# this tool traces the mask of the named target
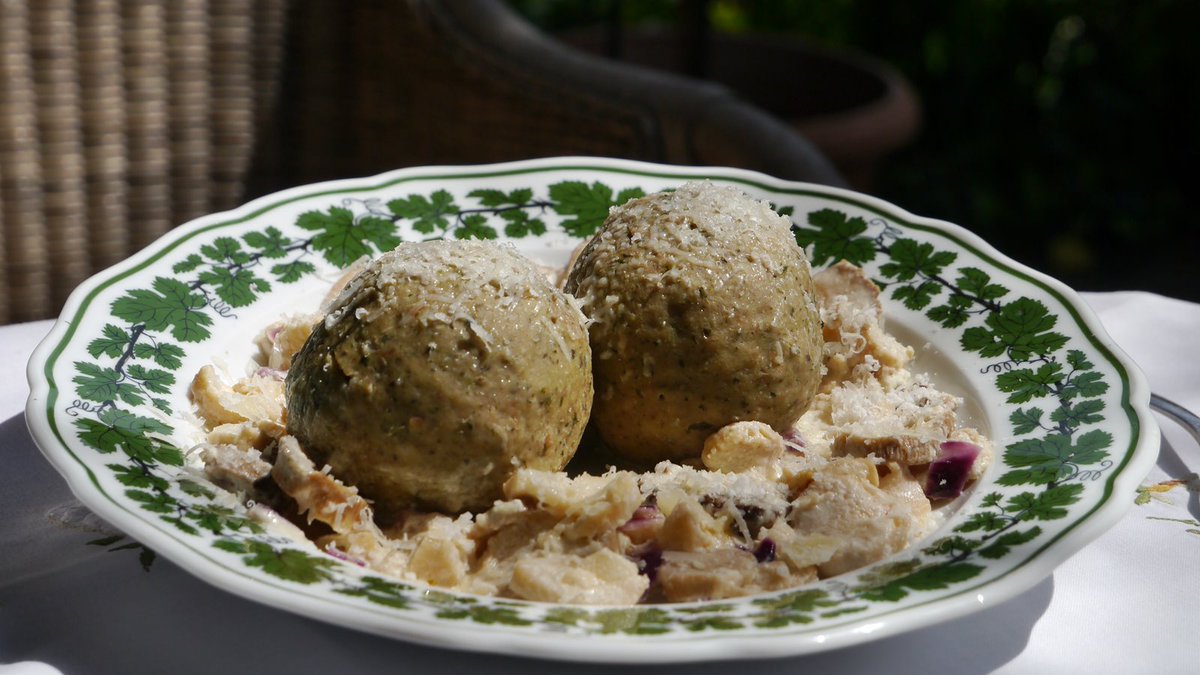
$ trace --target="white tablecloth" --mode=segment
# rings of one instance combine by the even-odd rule
[[[393,641],[338,628],[255,604],[211,587],[159,558],[142,571],[142,549],[75,505],[69,490],[32,443],[22,413],[26,397],[25,362],[50,325],[49,321],[0,328],[0,487],[0,665],[0,671],[85,673],[354,672],[580,673],[607,672],[617,668],[461,653]],[[1127,515],[1118,525],[1056,569],[1053,575],[1013,600],[947,624],[825,654],[782,660],[619,668],[624,673],[863,673],[1116,673],[1200,673],[1200,461],[1196,441],[1161,415],[1164,440],[1158,463]],[[1142,366],[1154,391],[1192,410],[1200,410],[1200,360],[1192,353],[1200,335],[1200,305],[1143,293],[1084,294],[1117,342]]]

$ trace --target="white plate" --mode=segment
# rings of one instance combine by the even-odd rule
[[[788,182],[741,170],[673,167],[605,159],[561,158],[477,167],[430,167],[295,188],[181,226],[129,260],[92,278],[72,294],[59,321],[31,359],[27,420],[38,445],[88,507],[141,542],[219,588],[311,618],[396,638],[463,649],[586,661],[658,662],[779,656],[837,648],[945,621],[1010,598],[1051,573],[1055,566],[1118,520],[1154,461],[1159,435],[1148,409],[1149,390],[1141,374],[1113,344],[1084,303],[1067,287],[1002,256],[973,234],[951,224],[921,218],[874,198],[838,189]],[[634,195],[670,188],[697,176],[735,185],[789,214],[818,268],[845,256],[883,284],[888,326],[919,349],[918,365],[968,400],[973,421],[997,443],[997,461],[932,537],[900,555],[851,574],[792,590],[730,601],[630,608],[588,608],[519,602],[442,592],[388,580],[253,526],[242,506],[206,481],[185,453],[194,436],[185,389],[194,371],[214,360],[239,368],[251,356],[251,336],[280,314],[313,309],[338,267],[401,242],[439,236],[500,236],[546,264],[563,264],[578,241],[602,221],[610,206]]]

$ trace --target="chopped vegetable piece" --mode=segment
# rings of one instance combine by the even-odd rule
[[[754,556],[759,563],[771,562],[775,559],[776,553],[776,544],[771,538],[764,538],[757,547],[754,552]]]
[[[800,432],[794,429],[790,429],[782,434],[782,438],[786,450],[800,455],[804,455],[804,449],[807,445],[806,441],[800,433]]]
[[[924,490],[927,498],[944,500],[958,497],[966,483],[971,469],[981,451],[980,447],[974,444],[960,441],[948,441],[941,444],[938,457],[930,463]]]

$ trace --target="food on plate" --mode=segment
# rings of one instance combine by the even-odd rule
[[[328,314],[318,322],[287,370],[287,430],[318,465],[329,465],[337,477],[357,487],[382,515],[417,508],[453,513],[489,507],[517,466],[553,471],[562,469],[575,451],[587,421],[592,397],[590,352],[583,318],[574,301],[550,284],[536,267],[512,248],[475,241],[435,241],[401,246],[369,264],[336,298]]]
[[[614,209],[570,270],[566,289],[578,296],[589,319],[596,391],[592,422],[607,445],[624,457],[650,462],[699,456],[707,437],[731,422],[754,420],[784,432],[809,405],[821,381],[822,331],[807,258],[790,231],[790,220],[736,189],[696,180],[673,190],[636,199]]]
[[[639,444],[596,472],[579,468],[607,457],[585,442],[572,464],[591,397],[588,335],[574,301],[551,291],[513,250],[488,244],[404,244],[351,280],[326,315],[285,317],[262,332],[259,358],[241,378],[207,365],[194,377],[191,394],[206,438],[198,454],[211,481],[256,504],[249,513],[278,532],[307,540],[331,555],[397,578],[463,592],[545,602],[603,605],[713,600],[789,588],[854,570],[901,551],[931,532],[940,521],[939,510],[983,473],[992,455],[990,440],[959,418],[960,401],[911,368],[915,351],[886,332],[879,290],[861,269],[843,262],[811,275],[794,247],[767,256],[733,245],[682,247],[680,237],[718,238],[705,219],[753,220],[765,230],[779,225],[729,189],[692,185],[614,212],[614,220],[645,218],[651,225],[608,228],[609,236],[644,240],[629,256],[663,259],[601,282],[595,269],[608,244],[592,242],[573,268],[571,287],[592,310],[593,332],[608,320],[667,325],[660,337],[673,345],[674,362],[660,366],[653,338],[609,336],[645,390],[620,393],[647,408],[671,387],[691,387],[694,397],[671,399],[668,407],[683,419],[706,421],[684,434],[661,412],[624,407]],[[669,299],[644,314],[603,310],[599,289],[631,284],[636,277]],[[797,311],[771,308],[742,281],[709,269],[712,248],[761,284],[787,276],[770,296]],[[723,387],[735,391],[746,380],[794,401],[784,407],[750,387],[731,415],[709,417]],[[712,304],[702,281],[748,294],[745,318],[737,304]],[[555,385],[571,402],[547,406],[527,391]],[[636,340],[656,359],[649,367],[629,346]],[[763,316],[791,326],[786,334],[768,332]],[[742,334],[726,332],[710,314],[729,317]],[[629,290],[624,301],[652,305],[657,301]],[[604,343],[593,339],[591,358],[600,363]],[[748,344],[767,351],[758,361]],[[721,371],[736,362],[748,371]],[[736,200],[728,212],[715,202]]]

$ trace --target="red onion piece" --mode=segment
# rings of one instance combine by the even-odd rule
[[[361,567],[365,567],[367,565],[364,561],[351,557],[345,553],[333,546],[329,546],[324,549],[325,553],[337,559],[344,561],[349,562]]]
[[[758,563],[772,562],[776,558],[776,545],[774,541],[768,537],[763,539],[758,545],[753,553]]]
[[[658,527],[662,517],[654,519],[631,520],[619,527],[618,531],[628,536],[631,540],[636,541],[652,538]]]
[[[924,491],[927,497],[931,499],[947,500],[958,497],[966,484],[970,471],[981,450],[976,444],[960,441],[946,441],[941,444],[938,457],[929,466]]]
[[[652,535],[655,530],[664,519],[663,515],[654,502],[648,501],[637,508],[628,521],[616,529],[636,541],[640,538],[638,534]]]
[[[636,547],[630,551],[630,556],[637,565],[640,574],[647,576],[651,584],[656,580],[657,572],[663,561],[662,551],[656,542],[647,542],[646,544]]]
[[[650,520],[661,517],[661,513],[655,502],[648,501],[637,508],[631,516],[630,521]]]
[[[286,378],[286,372],[279,370],[265,367],[261,367],[255,373],[257,377],[275,379],[283,382]]]
[[[784,443],[785,449],[789,451],[798,453],[804,455],[803,450],[807,445],[805,440],[797,430],[793,429],[789,429],[781,435]]]

